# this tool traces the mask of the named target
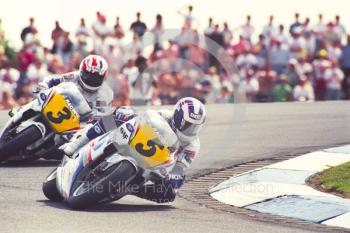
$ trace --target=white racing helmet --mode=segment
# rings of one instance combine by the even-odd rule
[[[194,98],[190,97],[186,97],[179,100],[174,107],[173,115],[171,121],[172,126],[176,131],[177,135],[181,141],[189,141],[196,138],[206,119],[206,115],[205,106],[198,100]]]
[[[96,55],[90,55],[85,58],[82,61],[80,65],[79,72],[80,70],[79,83],[83,89],[87,91],[93,92],[98,90],[102,85],[108,69],[108,65],[106,60],[100,56]]]

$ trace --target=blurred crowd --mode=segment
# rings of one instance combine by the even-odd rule
[[[126,29],[122,23],[120,18],[116,16],[114,27],[108,27],[106,15],[97,11],[95,20],[89,27],[82,17],[75,32],[70,32],[61,27],[57,20],[51,33],[52,47],[46,47],[41,45],[34,17],[29,19],[29,25],[24,28],[20,35],[23,45],[18,52],[9,46],[4,29],[0,26],[0,108],[9,108],[27,103],[33,96],[32,92],[39,82],[49,75],[69,72],[79,69],[80,60],[89,54],[100,54],[110,63],[107,81],[114,91],[114,105],[126,105],[136,103],[141,99],[152,105],[173,104],[182,96],[193,96],[206,103],[234,103],[239,95],[248,102],[295,101],[336,100],[349,98],[350,52],[350,39],[339,16],[326,23],[321,13],[314,22],[309,18],[302,18],[297,12],[293,23],[289,26],[276,23],[272,14],[263,28],[255,28],[250,15],[242,25],[233,28],[228,22],[219,23],[210,17],[204,31],[200,31],[193,7],[189,6],[177,12],[185,20],[179,32],[169,37],[161,15],[156,15],[154,23],[150,26],[143,22],[141,13],[137,12],[135,21]],[[229,63],[235,67],[235,73],[228,72],[224,63]],[[134,81],[140,74],[143,78],[136,86]],[[230,59],[219,59],[224,53]],[[149,53],[145,51],[150,47]],[[151,38],[150,44],[147,38]]]

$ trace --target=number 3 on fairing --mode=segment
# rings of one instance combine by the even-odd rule
[[[80,123],[80,121],[78,116],[72,109],[71,111],[71,107],[65,99],[64,96],[58,93],[53,93],[46,106],[44,106],[42,112],[44,116],[50,124],[51,126],[55,131],[55,132],[60,133],[79,127]]]
[[[70,119],[71,115],[71,111],[66,107],[65,107],[62,109],[63,113],[61,111],[57,112],[57,117],[55,117],[53,116],[53,112],[47,112],[47,118],[52,122],[58,124],[62,123],[63,120],[68,119],[66,120]]]
[[[148,145],[149,149],[144,149],[144,144],[140,143],[137,143],[135,146],[136,151],[142,155],[147,157],[151,157],[152,156],[156,153],[157,149],[157,147],[161,150],[165,149],[164,148],[164,146],[156,144],[154,141],[150,140],[147,141],[147,147]]]

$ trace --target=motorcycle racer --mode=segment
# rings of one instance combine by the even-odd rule
[[[59,75],[53,75],[45,78],[43,82],[39,83],[39,89],[45,89],[50,88],[59,84],[62,82],[73,82],[78,84],[79,89],[92,109],[92,116],[97,118],[104,115],[109,114],[112,110],[113,91],[104,81],[108,69],[108,65],[106,60],[100,56],[96,55],[89,55],[83,59],[81,63],[78,71],[71,72]]]
[[[204,105],[198,100],[190,97],[186,97],[179,100],[174,107],[173,111],[163,109],[156,112],[167,121],[178,138],[179,145],[175,154],[176,162],[171,172],[162,180],[156,180],[150,185],[145,185],[139,189],[135,190],[132,194],[142,198],[161,203],[170,202],[174,200],[176,196],[176,192],[183,184],[185,177],[185,171],[189,167],[199,151],[200,143],[198,135],[206,119],[206,113]],[[89,127],[85,128],[76,134],[69,143],[64,144],[61,148],[67,156],[71,156],[81,147],[86,144],[91,140],[117,127],[135,117],[137,113],[133,109],[126,107],[118,107],[110,116],[102,118]]]

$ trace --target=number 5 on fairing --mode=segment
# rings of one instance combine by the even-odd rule
[[[164,163],[169,160],[169,155],[170,157],[171,152],[168,148],[155,142],[159,140],[158,135],[150,125],[146,124],[142,124],[136,134],[133,138],[130,143],[131,148],[133,148],[140,156],[143,161],[147,164],[151,166],[155,166]]]
[[[156,144],[154,141],[150,140],[147,141],[147,147],[148,145],[149,149],[144,149],[145,145],[141,143],[136,144],[135,147],[136,151],[140,153],[140,154],[144,156],[149,157],[153,156],[157,151],[157,147],[160,149],[158,150],[163,150],[164,148],[164,146]]]

